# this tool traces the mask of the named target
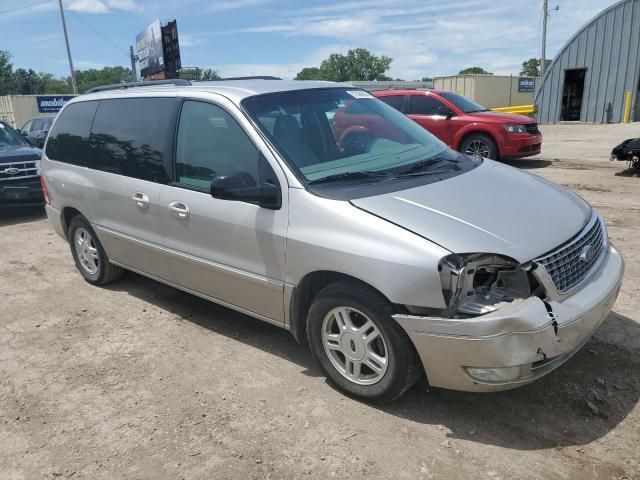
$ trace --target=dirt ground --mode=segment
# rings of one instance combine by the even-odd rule
[[[526,479],[640,479],[640,177],[627,170],[624,163],[607,161],[612,146],[627,137],[640,136],[640,124],[608,126],[566,125],[544,127],[543,155],[508,163],[570,187],[588,200],[605,216],[611,238],[626,258],[626,275],[615,309],[585,348],[560,369],[528,387],[498,394],[473,394],[427,389],[422,381],[395,403],[379,406],[352,400],[332,389],[312,363],[309,353],[284,331],[133,274],[106,288],[91,287],[76,273],[67,244],[49,228],[40,210],[18,210],[0,215],[0,479],[78,478],[99,479],[246,479],[253,478]]]

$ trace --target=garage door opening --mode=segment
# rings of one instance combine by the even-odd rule
[[[584,88],[586,69],[571,69],[565,71],[565,75],[562,100],[561,121],[580,121]]]

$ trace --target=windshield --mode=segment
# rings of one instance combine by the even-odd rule
[[[440,95],[455,105],[461,110],[466,113],[472,113],[476,112],[489,111],[487,108],[475,102],[464,96],[457,93],[451,92],[441,92]]]
[[[0,149],[7,149],[17,147],[22,147],[26,145],[25,141],[21,137],[21,136],[10,127],[4,123],[0,122]]]
[[[250,97],[243,101],[242,105],[295,171],[303,177],[307,184],[356,182],[361,183],[379,182],[396,176],[413,164],[430,159],[442,159],[454,164],[458,156],[443,143],[404,115],[362,90],[342,88],[331,88],[283,92]],[[444,167],[423,163],[424,169]]]

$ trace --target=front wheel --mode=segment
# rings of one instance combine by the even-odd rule
[[[313,356],[329,379],[342,391],[369,401],[391,401],[400,396],[416,382],[422,371],[413,345],[404,331],[391,317],[393,310],[390,304],[375,291],[354,282],[340,282],[324,288],[316,297],[310,309],[307,324],[307,335]]]
[[[498,149],[493,139],[489,136],[485,134],[472,134],[465,138],[461,144],[459,150],[463,153],[470,156],[478,158],[486,158],[494,160],[498,158]]]

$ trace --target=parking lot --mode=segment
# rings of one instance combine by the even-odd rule
[[[438,390],[428,391],[423,380],[392,405],[370,405],[351,399],[332,389],[312,362],[309,353],[285,331],[131,273],[105,288],[91,287],[76,271],[67,244],[50,229],[40,209],[14,210],[0,215],[0,479],[72,478],[111,479],[117,478],[234,479],[259,478],[490,478],[640,479],[640,177],[623,163],[607,161],[611,148],[624,139],[640,136],[639,125],[543,125],[543,153],[535,158],[507,162],[575,190],[603,214],[612,240],[624,255],[627,268],[620,295],[612,313],[588,344],[563,367],[532,385],[504,393],[475,394]]]

